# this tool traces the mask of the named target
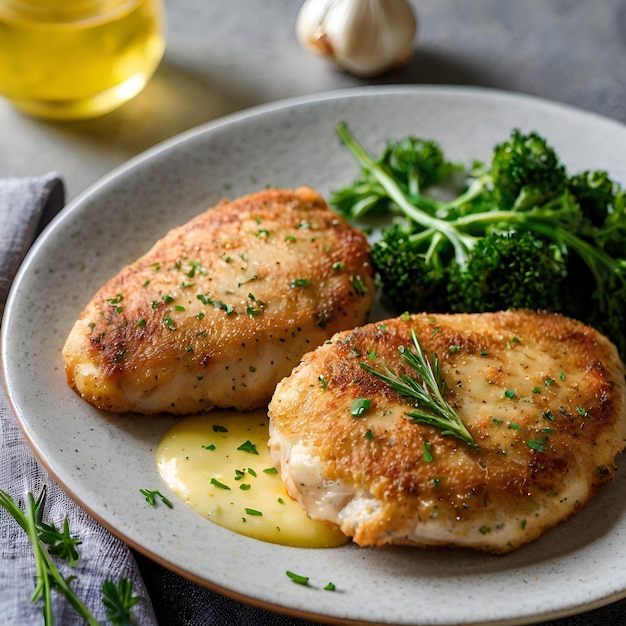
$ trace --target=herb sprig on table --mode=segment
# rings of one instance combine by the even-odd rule
[[[62,529],[57,528],[54,523],[47,523],[43,521],[44,510],[46,501],[46,490],[45,485],[37,498],[31,493],[27,493],[24,511],[7,492],[0,490],[0,506],[4,508],[27,534],[32,544],[36,570],[35,578],[36,584],[32,602],[42,599],[43,607],[44,625],[51,626],[54,622],[52,599],[53,590],[62,593],[70,604],[89,626],[98,626],[99,622],[71,588],[72,577],[64,578],[56,566],[55,558],[65,561],[69,566],[75,565],[80,558],[76,548],[82,541],[70,533],[68,518],[64,519]],[[141,599],[132,595],[132,580],[123,577],[117,585],[109,580],[105,580],[102,587],[103,601],[106,611],[108,622],[114,626],[128,626],[131,622],[132,607]]]

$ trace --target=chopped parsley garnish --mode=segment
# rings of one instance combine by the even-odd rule
[[[213,476],[210,480],[210,484],[211,484],[218,488],[225,490],[230,490],[230,487],[226,485],[214,477]]]
[[[140,491],[145,498],[146,502],[152,506],[156,506],[156,499],[158,496],[164,505],[171,509],[173,506],[172,502],[166,497],[158,490],[139,489]]]
[[[545,450],[545,440],[539,439],[540,440],[535,440],[533,441],[529,440],[525,442],[529,447],[539,452],[544,452]]]
[[[307,287],[311,285],[311,282],[309,278],[294,278],[290,283],[289,287],[292,288],[298,288]]]
[[[295,583],[302,585],[308,586],[309,584],[309,577],[306,577],[287,570],[286,575]]]
[[[248,440],[247,440],[237,448],[237,450],[245,452],[252,454],[257,455],[259,454],[254,444]]]
[[[350,414],[355,417],[359,417],[366,413],[370,409],[371,405],[371,400],[363,398],[355,398],[352,402],[350,409]]]
[[[119,304],[124,298],[123,294],[119,293],[114,297],[106,300],[109,304],[114,305]]]
[[[368,290],[364,280],[360,275],[353,275],[350,279],[352,285],[357,295],[362,296],[366,295]]]

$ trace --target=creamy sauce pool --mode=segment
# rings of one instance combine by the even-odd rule
[[[324,522],[311,520],[297,502],[290,498],[279,475],[270,462],[268,446],[268,419],[265,409],[248,413],[221,411],[182,419],[164,437],[158,448],[157,463],[160,474],[167,484],[185,503],[210,520],[237,533],[265,541],[284,545],[316,548],[338,546],[348,541],[344,534]]]

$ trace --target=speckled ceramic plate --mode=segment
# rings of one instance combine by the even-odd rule
[[[19,421],[36,454],[62,486],[91,514],[133,547],[188,578],[229,595],[266,608],[333,623],[424,624],[526,623],[581,612],[626,596],[626,472],[623,461],[616,480],[571,521],[550,531],[536,542],[502,558],[457,550],[363,549],[353,546],[324,550],[293,549],[252,540],[216,526],[181,503],[172,510],[143,506],[139,488],[159,485],[166,493],[155,464],[155,453],[161,437],[173,423],[171,419],[118,416],[96,411],[66,387],[60,350],[73,322],[100,284],[146,250],[160,236],[222,198],[231,198],[271,185],[291,187],[310,184],[325,193],[352,179],[357,172],[354,161],[335,136],[335,125],[343,120],[368,147],[377,152],[386,139],[411,133],[438,140],[452,159],[488,158],[493,144],[503,140],[513,127],[538,130],[548,138],[573,172],[586,167],[605,168],[620,181],[626,181],[626,128],[616,122],[567,107],[518,95],[482,90],[436,87],[389,87],[342,91],[260,107],[207,124],[153,149],[121,167],[70,204],[39,239],[23,265],[11,293],[2,330],[4,367],[7,389]],[[310,587],[294,584],[285,574],[288,569],[310,577]],[[322,590],[330,579],[337,585],[335,593]]]

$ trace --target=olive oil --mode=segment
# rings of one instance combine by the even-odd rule
[[[146,84],[161,60],[164,49],[164,20],[162,0],[0,0],[0,93],[20,109],[37,116],[60,119],[74,119],[98,116],[118,107],[136,95]]]

